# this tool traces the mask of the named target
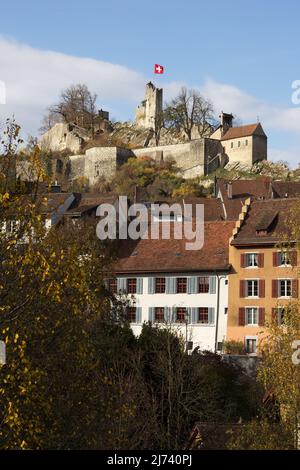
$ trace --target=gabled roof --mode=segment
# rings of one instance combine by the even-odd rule
[[[250,196],[254,198],[262,199],[263,198],[265,199],[271,197],[271,187],[272,183],[269,177],[264,176],[254,179],[242,179],[232,180],[218,179],[217,184],[220,191],[222,195],[224,202],[228,197],[228,184],[231,184],[231,188],[232,199],[245,199]]]
[[[251,124],[242,126],[234,127],[229,128],[226,133],[222,136],[221,140],[227,140],[245,137],[249,137],[256,134],[257,135],[267,136],[265,134],[260,123],[254,123],[256,124]]]
[[[252,201],[249,208],[246,216],[237,234],[230,244],[235,245],[243,246],[248,245],[273,245],[281,241],[285,237],[291,241],[293,237],[289,224],[291,217],[296,218],[300,217],[299,207],[300,199],[294,198],[288,199],[272,199],[261,201]]]
[[[187,239],[177,240],[172,237],[169,239],[158,239],[126,240],[119,242],[119,258],[114,267],[115,272],[120,274],[131,273],[138,273],[189,272],[223,270],[228,270],[230,266],[228,261],[229,241],[234,226],[234,222],[220,221],[215,222],[206,222],[204,225],[204,246],[199,250],[186,250]]]

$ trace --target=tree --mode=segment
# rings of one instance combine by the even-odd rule
[[[200,137],[204,137],[211,133],[213,121],[213,107],[210,101],[206,100],[197,90],[189,89],[183,87],[178,95],[168,103],[166,105],[164,116],[164,120],[166,127],[170,127],[179,130],[183,130],[189,140],[192,140],[192,132],[193,128],[197,128]]]
[[[93,131],[93,127],[96,115],[96,103],[97,95],[91,93],[85,84],[79,84],[75,85],[72,85],[61,92],[59,102],[49,108],[50,112],[50,116],[58,116],[63,119],[64,122],[69,123],[76,123],[77,125]]]

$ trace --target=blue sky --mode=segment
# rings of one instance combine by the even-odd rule
[[[70,83],[85,82],[99,95],[99,105],[107,108],[116,119],[131,119],[137,102],[142,98],[146,81],[152,78],[153,63],[165,65],[165,74],[156,81],[164,87],[166,99],[184,85],[197,88],[213,101],[217,113],[222,110],[235,113],[243,123],[254,122],[259,117],[269,137],[270,158],[287,160],[295,167],[300,161],[300,105],[294,105],[291,100],[291,83],[300,78],[299,62],[300,42],[300,2],[293,0],[283,2],[259,1],[216,0],[212,2],[192,0],[181,1],[175,0],[128,0],[44,1],[17,1],[1,3],[0,32],[0,80],[5,82],[7,90],[7,105],[0,105],[1,118],[13,111],[27,132],[36,133],[43,109],[54,101],[60,90]]]

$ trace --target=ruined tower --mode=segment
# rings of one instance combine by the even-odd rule
[[[151,129],[155,129],[157,120],[159,120],[162,118],[163,104],[163,92],[162,88],[156,88],[152,82],[148,82],[146,86],[145,98],[137,108],[135,121],[138,126],[145,128]]]

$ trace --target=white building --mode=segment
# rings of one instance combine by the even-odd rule
[[[205,222],[204,246],[200,251],[185,250],[185,240],[156,240],[146,239],[135,242],[127,242],[122,246],[123,254],[115,267],[116,279],[110,279],[110,290],[116,293],[122,291],[127,293],[131,306],[127,310],[128,319],[135,334],[139,335],[144,322],[149,322],[160,325],[169,325],[189,343],[187,346],[192,349],[198,347],[202,350],[218,351],[222,349],[221,344],[226,338],[228,295],[228,275],[230,267],[228,261],[228,251],[229,239],[234,225],[231,221]]]

